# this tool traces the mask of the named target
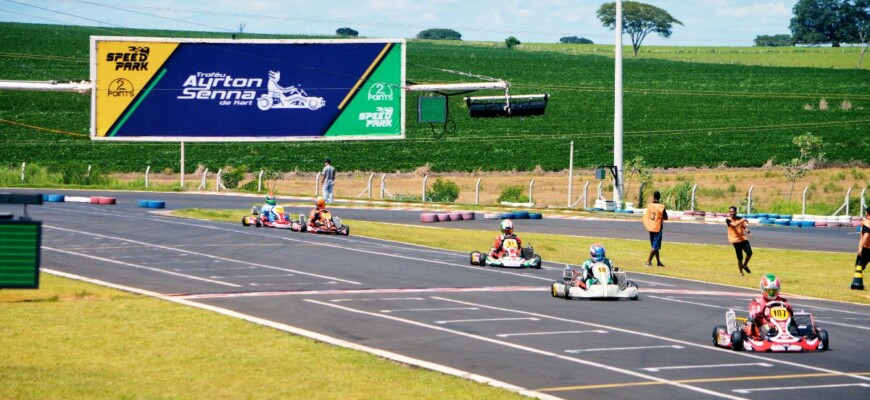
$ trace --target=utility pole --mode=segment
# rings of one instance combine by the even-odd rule
[[[623,197],[623,90],[622,71],[623,67],[622,42],[623,27],[622,8],[622,0],[616,0],[615,39],[615,83],[614,94],[615,98],[614,121],[614,165],[616,168],[616,174],[614,184],[613,199],[615,203],[616,209],[622,209],[621,204]]]

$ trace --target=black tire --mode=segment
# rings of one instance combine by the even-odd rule
[[[571,286],[570,283],[565,285],[564,298],[566,300],[571,300],[570,291]]]
[[[258,227],[262,227],[262,223],[258,217],[255,221],[255,227],[260,228]]]
[[[349,236],[350,228],[349,226],[343,225],[343,233],[345,236]]]
[[[557,298],[556,286],[558,282],[555,282],[551,283],[551,296],[555,298],[556,296]]]
[[[479,265],[475,262],[474,258],[474,255],[476,252],[477,251],[473,251],[469,253],[469,257],[470,265]]]
[[[299,232],[307,232],[307,224],[301,224],[300,227]]]
[[[738,329],[732,336],[731,339],[732,350],[739,351],[743,350],[744,340],[744,332]]]
[[[818,335],[821,341],[822,345],[822,350],[824,351],[829,350],[829,338],[826,330],[822,329],[818,329]]]
[[[242,221],[241,221],[243,226],[249,226],[248,222],[247,221],[247,217],[242,217]]]
[[[713,328],[712,334],[712,338],[714,346],[718,346],[718,333],[720,329],[723,331],[727,330],[726,326],[718,325]]]
[[[536,260],[536,264],[534,268],[537,269],[542,269],[542,260],[540,256],[539,255],[535,255],[534,257]]]

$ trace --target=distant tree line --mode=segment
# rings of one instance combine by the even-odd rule
[[[559,42],[565,44],[594,44],[593,41],[586,38],[574,36],[569,36],[567,37],[563,37],[559,39]]]
[[[336,30],[336,34],[340,36],[357,37],[359,34],[359,32],[351,28],[347,27],[343,27]]]
[[[791,35],[787,34],[778,34],[776,35],[758,35],[754,41],[754,45],[758,47],[771,47],[790,46],[794,45],[794,41]]]
[[[422,31],[417,34],[417,39],[444,40],[461,40],[462,35],[458,32],[454,30],[450,29],[435,28],[431,28]]]

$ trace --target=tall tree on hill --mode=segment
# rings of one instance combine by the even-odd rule
[[[648,34],[655,33],[664,38],[668,38],[672,33],[673,24],[683,25],[681,21],[677,20],[666,11],[657,7],[643,3],[631,1],[623,1],[623,32],[630,35],[634,52],[634,57],[636,57],[642,42]],[[596,14],[604,27],[615,29],[616,9],[615,2],[602,4]]]
[[[422,31],[417,34],[416,38],[419,39],[446,40],[461,40],[462,35],[458,32],[454,30],[450,29],[436,28],[431,28]]]

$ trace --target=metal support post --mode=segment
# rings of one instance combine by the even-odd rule
[[[603,181],[600,181],[598,185],[597,192],[597,199],[602,199],[602,187]]]
[[[320,187],[320,179],[322,172],[318,172],[315,179],[315,191],[314,195],[315,197],[319,196],[321,192]]]
[[[21,168],[20,181],[23,182],[25,181],[25,172],[26,162],[22,162]]]
[[[215,180],[215,189],[216,191],[220,191],[222,185],[221,182],[221,178],[223,171],[222,167],[217,173]]]
[[[152,167],[148,166],[147,166],[145,174],[145,187],[148,188],[149,186],[149,182],[150,168]]]
[[[423,180],[422,189],[422,197],[421,195],[422,202],[426,203],[426,195],[427,187],[428,175],[425,175]]]
[[[584,186],[584,192],[583,196],[584,204],[584,209],[587,208],[588,208],[588,187],[590,183],[590,181],[587,181]]]
[[[534,203],[533,198],[533,189],[535,180],[533,179],[532,179],[529,186],[529,203]]]
[[[481,179],[483,178],[479,178],[476,183],[475,196],[475,204],[480,204],[480,198],[479,200],[480,194],[480,189]]]
[[[386,174],[383,174],[381,179],[380,182],[380,199],[383,199],[386,190],[385,186],[385,182]]]
[[[808,188],[810,187],[806,186],[803,192],[802,201],[802,215],[806,215],[806,203]]]
[[[185,186],[185,144],[182,140],[180,143],[180,187],[183,189]]]
[[[572,207],[573,193],[573,168],[574,146],[574,142],[572,141],[570,142],[569,163],[568,190],[567,203],[567,207],[570,208]]]
[[[695,184],[692,189],[691,196],[690,211],[694,211],[695,209],[695,198],[697,186],[697,184]]]
[[[258,193],[261,192],[262,188],[262,178],[264,174],[264,170],[261,169],[258,176],[258,187],[257,191]]]
[[[865,214],[866,206],[865,199],[864,195],[865,197],[866,186],[862,191],[860,197],[860,213],[859,215],[863,217]]]
[[[754,185],[752,185],[749,190],[748,192],[747,205],[747,214],[751,214],[752,196],[752,192],[754,188]]]
[[[87,170],[87,177],[90,178],[90,176],[92,167],[89,163]]]
[[[201,181],[201,185],[196,189],[201,190],[207,189],[206,188],[206,181],[208,172],[208,168],[206,168],[203,173]]]
[[[367,187],[368,197],[371,198],[373,197],[372,186],[372,182],[374,175],[374,173],[371,173],[369,178],[368,181]]]
[[[852,190],[852,187],[849,187],[846,193],[845,198],[845,214],[843,215],[849,216],[850,214],[850,194]]]

